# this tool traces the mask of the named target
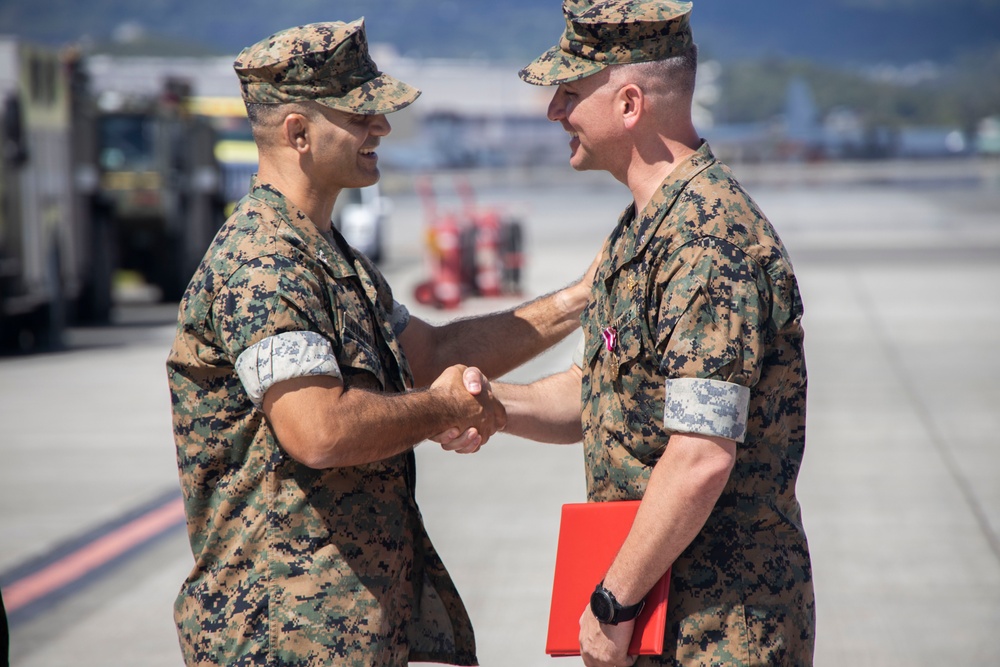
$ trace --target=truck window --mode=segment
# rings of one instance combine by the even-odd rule
[[[101,147],[100,164],[104,170],[140,170],[153,169],[154,135],[154,128],[150,117],[134,115],[116,114],[106,116],[101,119],[99,130]]]
[[[218,116],[214,117],[209,117],[212,124],[218,135],[218,139],[224,141],[245,141],[250,142],[254,141],[249,122],[245,117],[229,117]]]

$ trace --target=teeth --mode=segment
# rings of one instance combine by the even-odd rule
[[[362,149],[361,148],[360,153],[364,155],[369,155],[375,152],[376,151],[372,148],[368,148],[370,149]]]

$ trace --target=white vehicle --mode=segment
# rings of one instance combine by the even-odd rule
[[[368,256],[374,262],[381,262],[384,257],[383,239],[386,222],[391,211],[391,200],[381,195],[378,183],[362,188],[344,190],[339,198],[333,217],[333,222],[351,246]]]

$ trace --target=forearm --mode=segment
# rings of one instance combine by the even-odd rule
[[[689,545],[703,528],[726,484],[735,458],[735,443],[725,439],[678,434],[672,436],[660,460],[655,466],[632,528],[618,555],[606,574],[605,585],[623,605],[631,605],[642,599],[666,570]]]
[[[458,363],[479,367],[489,378],[499,377],[528,361],[564,338],[578,327],[580,315],[589,298],[589,283],[578,282],[562,290],[539,298],[511,310],[456,321],[434,328],[419,321],[412,322],[401,337],[417,386],[427,384],[445,368]]]
[[[578,442],[582,439],[581,416],[581,388],[582,372],[575,364],[567,371],[538,380],[528,385],[517,385],[502,383],[493,383],[494,394],[505,405],[507,417],[505,432],[540,442],[564,444]]]
[[[468,418],[462,414],[457,402],[429,388],[396,395],[379,394],[359,389],[344,391],[338,402],[335,413],[327,416],[328,420],[337,422],[328,432],[327,437],[317,440],[313,446],[314,453],[312,467],[325,468],[351,466],[374,462],[408,451],[424,440],[451,427],[468,423]]]
[[[496,403],[488,391],[474,396],[462,385],[462,366],[447,370],[430,388],[398,394],[382,394],[356,388],[345,388],[341,381],[330,378],[302,378],[286,381],[270,389],[264,399],[264,411],[282,448],[294,459],[312,468],[353,466],[381,460],[408,450],[421,441],[452,428],[463,430],[473,427],[486,438],[504,424],[503,408]]]

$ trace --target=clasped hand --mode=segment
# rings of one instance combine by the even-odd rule
[[[616,625],[603,625],[595,618],[588,604],[580,619],[580,635],[581,657],[586,667],[628,667],[634,664],[639,656],[626,655],[635,625],[635,620],[620,623]]]
[[[456,365],[445,370],[430,387],[452,393],[456,399],[461,414],[457,416],[457,424],[431,439],[441,444],[443,449],[460,453],[473,453],[479,450],[497,430],[503,430],[506,423],[506,409],[493,395],[489,380],[478,368]]]

